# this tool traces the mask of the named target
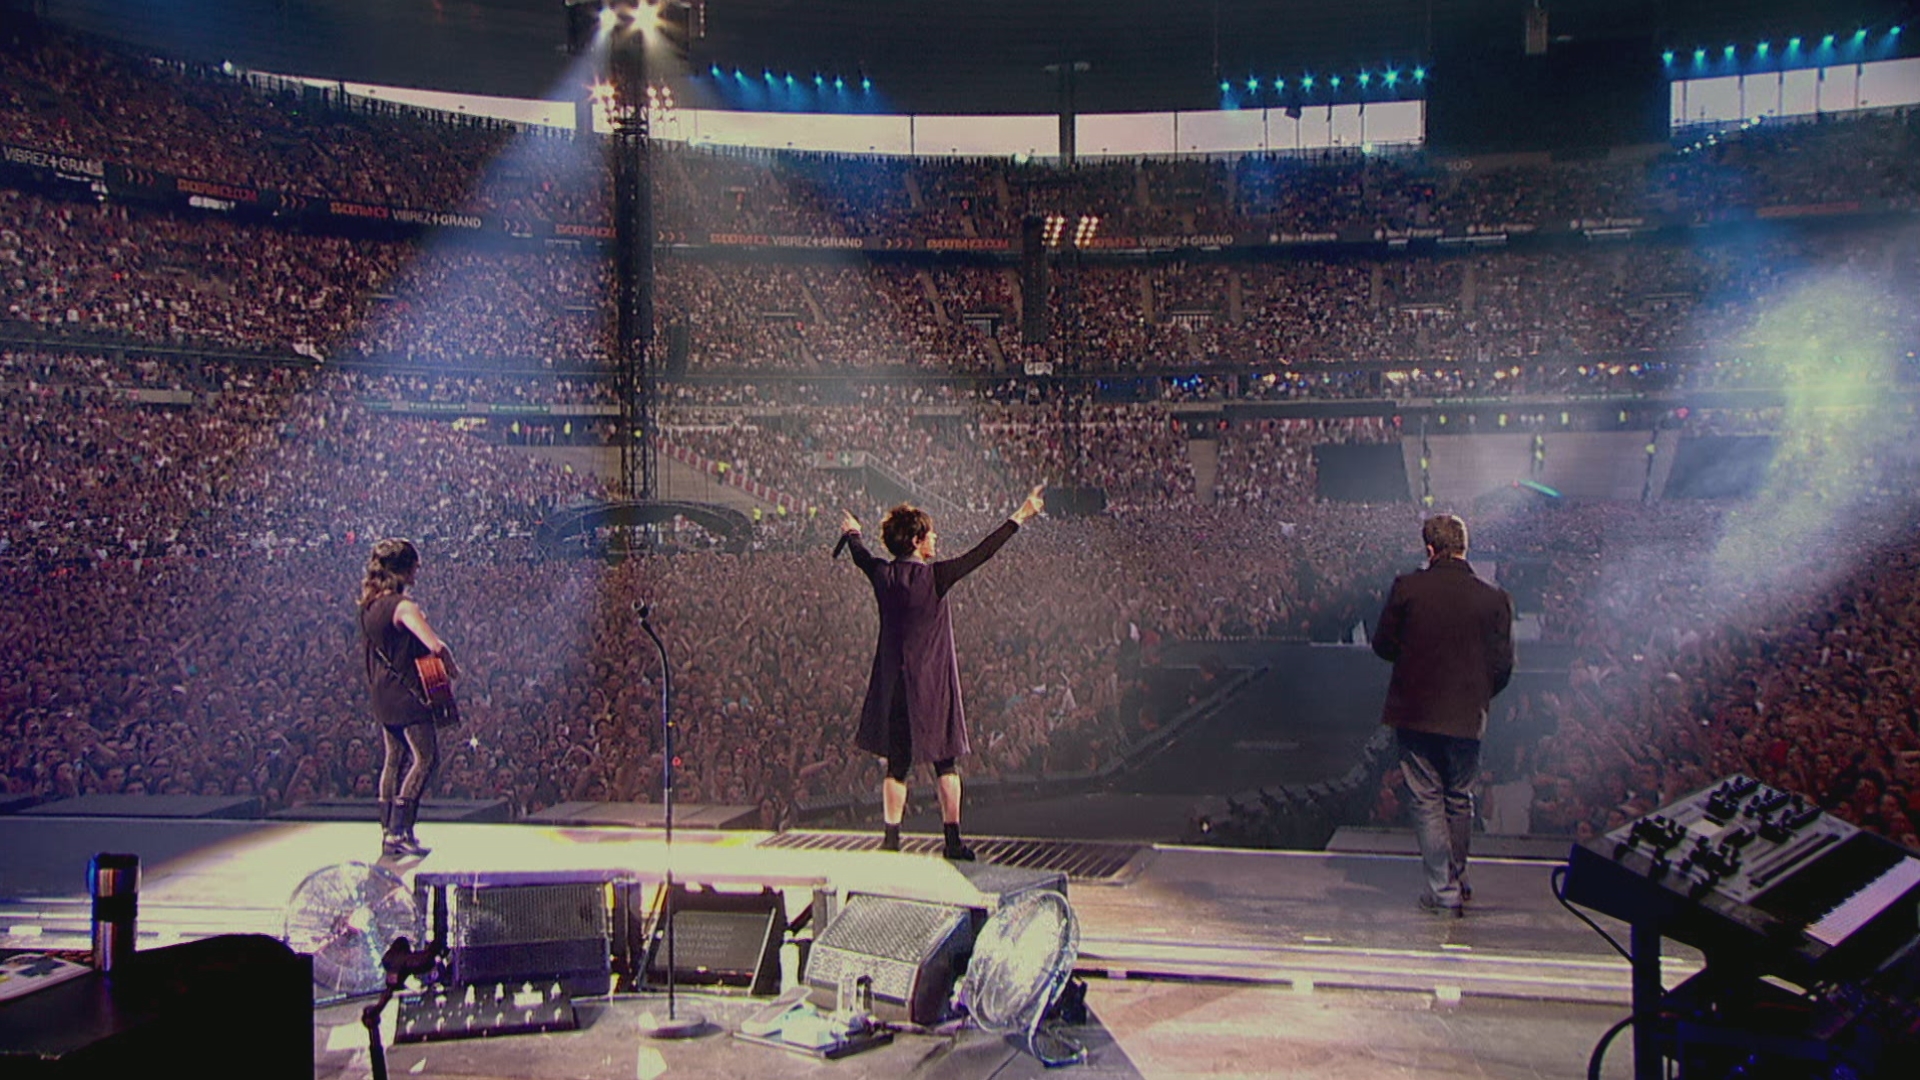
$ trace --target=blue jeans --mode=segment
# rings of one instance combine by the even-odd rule
[[[1428,895],[1441,906],[1457,907],[1462,904],[1474,810],[1474,792],[1481,744],[1478,740],[1396,729],[1402,769],[1408,784],[1416,836],[1424,867]]]

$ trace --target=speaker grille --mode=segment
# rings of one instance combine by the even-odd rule
[[[814,945],[806,979],[814,987],[836,988],[844,981],[870,976],[875,997],[902,1004],[914,1001],[923,966],[971,927],[967,908],[860,894],[854,894]]]
[[[521,980],[560,980],[571,994],[606,993],[610,984],[611,942],[606,883],[593,881],[544,884],[459,886],[447,887],[446,903],[449,976],[455,986]]]
[[[461,947],[567,941],[607,937],[610,931],[604,885],[597,883],[569,883],[561,884],[490,887],[460,887],[452,890],[450,944]]]

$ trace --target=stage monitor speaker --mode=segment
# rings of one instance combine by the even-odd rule
[[[934,1024],[945,1018],[954,985],[972,951],[975,928],[972,909],[968,907],[853,893],[812,944],[805,977],[813,1004],[830,1009],[864,977],[870,981],[875,1014],[882,1019],[906,1019],[915,1024]]]
[[[786,934],[785,906],[782,894],[770,888],[748,894],[689,889],[675,884],[672,898],[673,970],[675,985],[699,986],[712,991],[743,990],[754,996],[778,995],[781,981],[779,951]],[[665,986],[668,960],[665,925],[659,922],[660,910],[643,917],[658,924],[651,938],[637,921],[643,918],[641,905],[630,902],[623,905],[630,930],[626,940],[646,942],[643,964],[633,965],[643,973],[641,981],[646,988]],[[629,897],[639,895],[646,886],[627,886]]]
[[[572,996],[602,995],[611,989],[611,913],[613,886],[604,875],[565,880],[563,875],[502,875],[503,881],[489,881],[484,875],[451,875],[459,880],[447,881],[435,875],[418,874],[415,883],[423,916],[429,920],[432,937],[445,942],[449,983],[457,987],[514,982],[557,982]]]

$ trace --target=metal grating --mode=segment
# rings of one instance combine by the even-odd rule
[[[973,837],[967,841],[982,862],[1025,869],[1065,873],[1071,882],[1113,882],[1127,871],[1147,845],[1125,842]],[[871,832],[827,832],[798,830],[777,834],[763,841],[759,846],[785,849],[851,851],[879,851],[881,837]],[[930,837],[903,837],[902,853],[938,857],[942,848],[942,840]]]

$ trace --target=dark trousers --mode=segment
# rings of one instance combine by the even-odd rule
[[[1448,908],[1462,905],[1474,811],[1474,795],[1481,745],[1480,740],[1396,729],[1402,768],[1408,784],[1416,836],[1424,867],[1427,891],[1433,901]]]
[[[438,763],[437,728],[432,722],[421,722],[398,727],[382,726],[384,756],[379,782],[379,796],[383,801],[392,802],[397,798],[417,803],[432,780]]]

